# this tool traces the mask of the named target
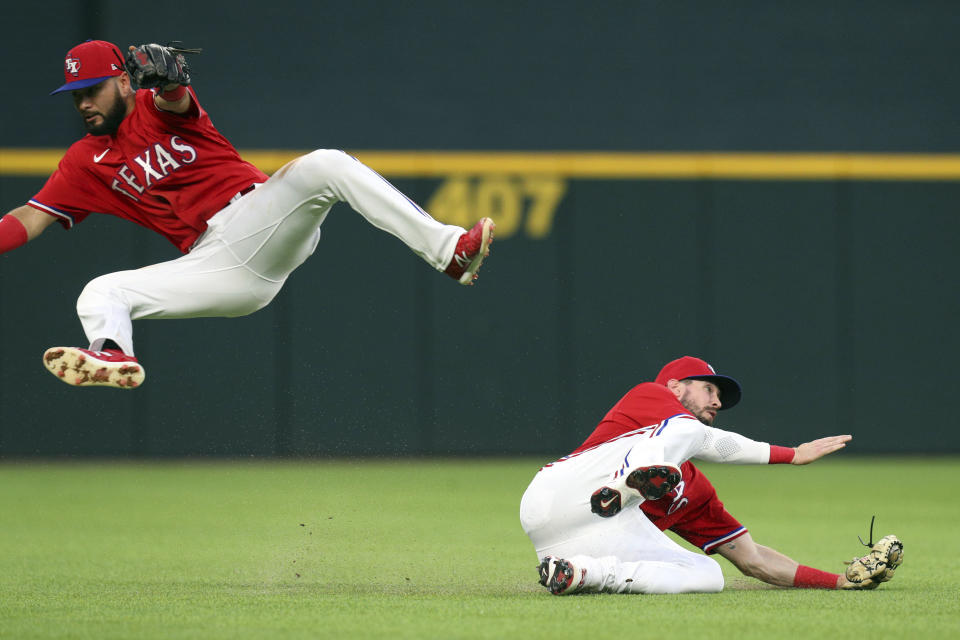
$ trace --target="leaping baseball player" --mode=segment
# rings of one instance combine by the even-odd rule
[[[290,274],[316,250],[322,223],[333,205],[344,201],[373,225],[396,236],[427,263],[465,285],[472,284],[492,242],[495,224],[488,217],[480,220],[469,230],[438,222],[378,174],[341,150],[318,150],[293,160],[270,177],[242,159],[232,145],[217,131],[190,84],[190,73],[183,54],[200,52],[155,44],[131,46],[125,55],[114,43],[89,40],[72,48],[65,57],[65,84],[51,93],[70,92],[89,133],[70,147],[44,186],[27,204],[0,218],[0,254],[12,250],[35,238],[55,221],[69,229],[92,213],[109,213],[129,220],[167,237],[184,255],[171,261],[97,277],[84,288],[76,305],[89,347],[52,347],[42,356],[46,368],[68,385],[134,388],[142,384],[146,375],[134,352],[132,320],[150,318],[231,317],[247,315],[271,303]]]
[[[741,398],[741,387],[735,379],[720,375],[702,359],[686,356],[666,364],[654,381],[635,386],[609,411],[586,441],[571,454],[541,468],[523,495],[520,509],[521,523],[538,553],[540,583],[556,596],[581,592],[640,593],[719,592],[725,584],[719,564],[711,558],[684,549],[662,533],[668,528],[709,554],[718,553],[729,560],[744,574],[783,587],[838,589],[872,589],[891,579],[903,558],[903,544],[892,534],[873,544],[868,554],[854,559],[842,575],[802,565],[776,550],[755,543],[746,528],[728,513],[705,475],[688,461],[692,458],[724,463],[805,465],[846,446],[851,435],[825,437],[794,447],[771,445],[711,426],[719,410],[732,408]]]

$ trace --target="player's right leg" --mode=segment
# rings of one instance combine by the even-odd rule
[[[134,355],[132,321],[140,319],[166,319],[208,317],[236,317],[250,314],[267,305],[280,289],[283,283],[265,279],[250,271],[222,243],[214,242],[197,246],[190,254],[177,259],[137,269],[106,274],[89,282],[77,300],[77,310],[86,335],[92,345],[103,339],[113,340],[127,355]]]
[[[645,500],[656,500],[662,498],[680,483],[682,476],[679,466],[665,461],[663,448],[658,440],[639,435],[624,439],[624,444],[630,444],[622,458],[599,487],[594,490],[591,496],[591,511],[598,516],[606,518],[614,516],[633,502]]]
[[[145,372],[134,354],[132,320],[146,318],[158,319],[202,317],[231,317],[249,314],[265,306],[276,295],[283,283],[261,277],[249,270],[214,233],[199,244],[187,256],[139,269],[106,274],[88,283],[77,301],[77,310],[90,347],[53,347],[44,354],[44,366],[64,382],[74,386],[108,386],[126,389],[135,388],[144,382]],[[118,348],[102,348],[106,340],[112,341]]]
[[[145,381],[145,371],[136,358],[117,349],[87,349],[76,347],[54,347],[46,350],[43,357],[43,363],[48,370],[64,382],[73,386],[103,386],[124,389],[138,388]]]

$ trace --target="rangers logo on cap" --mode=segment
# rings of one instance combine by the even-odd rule
[[[105,41],[89,40],[74,47],[66,53],[64,64],[64,76],[65,84],[51,92],[53,94],[82,89],[95,85],[109,78],[121,75],[124,71],[124,59],[121,51],[115,44]]]

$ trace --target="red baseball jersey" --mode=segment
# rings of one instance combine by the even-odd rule
[[[122,121],[115,135],[87,135],[72,145],[44,186],[28,204],[55,217],[66,229],[85,219],[90,213],[105,213],[127,219],[163,235],[185,254],[207,226],[206,221],[229,203],[232,197],[252,184],[267,181],[267,175],[241,159],[237,151],[216,129],[191,88],[191,107],[185,114],[170,113],[155,107],[153,91],[137,90],[135,110]]]
[[[726,511],[713,486],[703,473],[687,460],[681,466],[682,480],[675,489],[659,500],[642,502],[640,508],[660,531],[669,529],[709,554],[714,553],[719,546],[748,532],[731,514]],[[587,440],[573,452],[574,454],[639,430],[652,428],[669,419],[681,415],[693,417],[668,388],[657,383],[642,383],[632,389],[610,410]]]

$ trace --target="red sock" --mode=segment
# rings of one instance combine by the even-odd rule
[[[793,586],[799,588],[810,588],[833,589],[837,588],[837,583],[840,575],[823,571],[799,564],[795,575]]]

